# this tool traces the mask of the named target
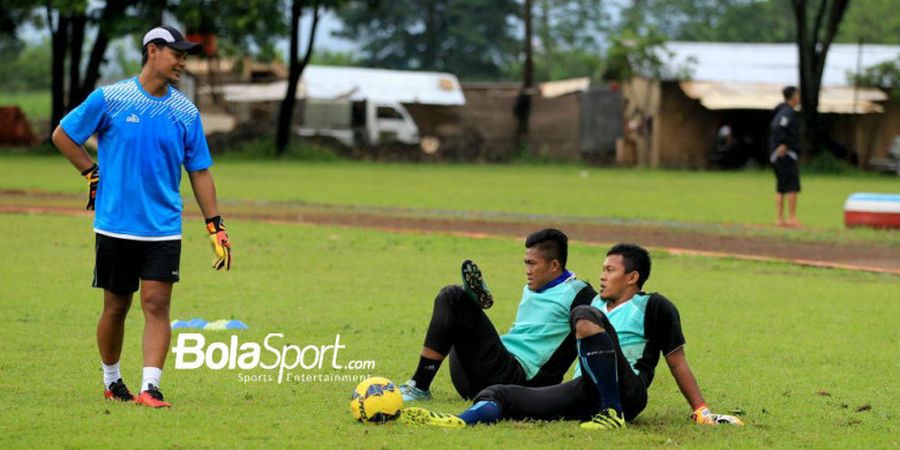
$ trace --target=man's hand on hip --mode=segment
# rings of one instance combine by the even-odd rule
[[[99,165],[93,164],[92,166],[81,173],[89,182],[89,197],[85,209],[88,210],[95,210],[95,204],[97,189],[100,177]]]

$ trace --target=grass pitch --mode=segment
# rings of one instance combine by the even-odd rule
[[[695,426],[687,420],[690,411],[663,363],[658,369],[648,407],[628,429],[617,433],[587,433],[571,422],[535,423],[508,422],[462,430],[410,429],[396,423],[373,427],[352,422],[347,405],[354,382],[240,382],[239,375],[266,375],[267,370],[175,370],[171,353],[163,376],[162,389],[175,406],[164,411],[104,401],[94,332],[101,305],[100,292],[90,287],[93,243],[90,219],[83,217],[0,215],[0,265],[4,287],[0,292],[0,347],[0,404],[4,405],[0,430],[1,448],[86,447],[125,447],[510,448],[546,448],[668,446],[749,448],[772,447],[897,447],[900,443],[897,348],[900,334],[895,322],[900,313],[900,281],[894,276],[795,267],[790,265],[675,256],[654,252],[654,270],[646,288],[664,293],[680,308],[687,345],[685,352],[714,412],[743,411],[744,428],[712,428]],[[216,273],[208,267],[211,255],[201,223],[186,222],[180,282],[175,289],[172,318],[241,319],[252,328],[238,332],[203,332],[208,341],[226,342],[233,333],[242,341],[261,342],[268,333],[281,332],[288,343],[326,345],[340,333],[343,349],[338,360],[376,360],[374,371],[306,370],[305,375],[363,374],[369,372],[403,383],[414,369],[435,293],[444,284],[458,282],[459,262],[468,256],[477,260],[498,300],[488,314],[502,333],[511,324],[524,277],[521,239],[472,239],[431,235],[406,235],[354,229],[230,221],[228,226],[235,245],[235,267],[231,273]],[[142,317],[136,304],[127,323],[122,372],[133,390],[139,385]],[[596,285],[604,249],[572,246],[569,267]],[[454,394],[446,368],[437,377],[432,408],[455,413],[468,405]],[[221,177],[236,176],[223,164]]]
[[[351,162],[243,161],[225,159],[212,168],[221,199],[292,201],[316,204],[356,205],[462,211],[499,212],[577,217],[603,217],[615,219],[710,224],[772,225],[774,221],[774,177],[770,171],[715,172],[612,169],[570,165],[471,165],[383,164]],[[799,216],[805,225],[830,231],[843,230],[843,203],[852,192],[897,192],[897,178],[867,174],[839,175],[803,174],[803,192],[800,198]],[[38,189],[60,192],[80,193],[84,191],[83,181],[60,155],[37,156],[0,154],[0,163],[6,168],[0,189]]]

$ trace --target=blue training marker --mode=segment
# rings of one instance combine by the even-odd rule
[[[249,329],[249,326],[242,322],[243,321],[235,320],[231,320],[226,324],[225,328],[231,330],[240,330]]]
[[[200,318],[192,318],[192,319],[188,321],[190,328],[195,329],[203,329],[206,325],[208,323],[207,321]]]

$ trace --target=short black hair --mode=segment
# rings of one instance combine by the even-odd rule
[[[162,49],[165,45],[165,41],[162,39],[154,39],[142,47],[142,56],[141,67],[145,66],[148,60],[148,46],[153,43],[158,49]]]
[[[532,233],[526,238],[525,247],[528,249],[535,247],[542,252],[543,256],[549,261],[555,259],[559,261],[562,269],[565,270],[567,259],[568,237],[560,230],[553,228],[547,228]]]
[[[628,243],[621,243],[615,245],[607,252],[607,256],[614,255],[618,255],[622,256],[626,274],[636,270],[639,274],[637,283],[639,290],[650,276],[651,266],[651,260],[648,251],[639,245]]]
[[[785,100],[789,100],[790,99],[798,92],[798,88],[795,86],[787,86],[783,88],[782,93]]]

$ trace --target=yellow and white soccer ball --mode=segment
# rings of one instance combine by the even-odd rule
[[[402,395],[396,385],[388,379],[381,377],[372,377],[363,381],[355,388],[350,401],[350,409],[353,416],[356,420],[366,423],[382,423],[397,419],[400,415],[403,405]]]

